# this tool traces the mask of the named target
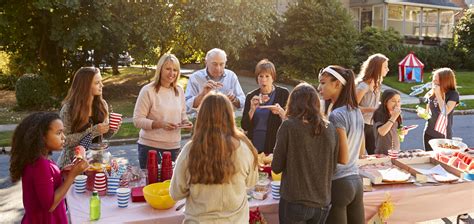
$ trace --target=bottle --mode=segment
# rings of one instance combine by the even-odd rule
[[[399,128],[398,127],[397,132],[399,139],[400,142],[404,142],[404,139],[405,135],[403,135],[402,130],[403,132],[403,128]]]
[[[431,116],[424,108],[417,105],[416,107],[417,115],[421,118],[426,119],[424,120],[428,120],[432,117]]]
[[[93,191],[92,198],[91,196],[90,203],[90,221],[99,220],[101,213],[101,202],[97,191]]]

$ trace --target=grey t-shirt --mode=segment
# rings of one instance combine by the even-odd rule
[[[368,107],[377,108],[380,97],[380,91],[373,91],[367,83],[363,81],[362,81],[357,84],[356,90],[365,90],[367,91],[364,95],[360,103],[358,104],[362,107]],[[363,115],[364,123],[372,125],[373,123],[372,116],[373,118],[373,112],[366,112],[361,115]]]
[[[348,176],[358,174],[358,169],[357,162],[359,157],[359,153],[363,138],[364,138],[364,123],[361,111],[358,108],[354,109],[348,109],[346,105],[333,110],[330,114],[329,117],[330,122],[337,128],[341,128],[345,130],[347,137],[349,153],[349,161],[346,165],[338,164],[336,168],[335,175],[333,176],[333,180],[339,179]]]

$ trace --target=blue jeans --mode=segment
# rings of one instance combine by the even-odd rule
[[[281,224],[301,224],[305,223],[312,224],[324,224],[329,213],[331,205],[323,207],[310,207],[297,203],[289,202],[282,198],[280,198],[279,209],[279,220]]]
[[[161,156],[163,153],[164,152],[171,152],[171,157],[172,161],[175,161],[180,151],[179,148],[175,149],[161,149],[148,146],[140,144],[138,144],[139,162],[141,170],[142,169],[146,169],[147,163],[148,150],[156,150],[158,154],[157,156],[157,160],[158,164],[161,164]]]

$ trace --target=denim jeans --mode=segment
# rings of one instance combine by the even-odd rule
[[[158,154],[157,156],[157,160],[158,164],[161,164],[161,156],[159,156],[163,154],[163,152],[170,152],[172,161],[175,161],[180,151],[179,148],[175,149],[161,149],[148,146],[140,144],[138,144],[139,162],[141,170],[142,169],[146,169],[147,163],[148,151],[151,150],[156,150]]]
[[[279,209],[279,220],[281,224],[301,224],[305,223],[312,224],[324,224],[329,213],[331,205],[323,207],[310,207],[297,203],[289,202],[282,198],[280,198]]]

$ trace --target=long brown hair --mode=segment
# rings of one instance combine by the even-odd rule
[[[237,172],[234,161],[236,147],[233,143],[233,139],[243,140],[252,152],[254,159],[254,166],[256,167],[258,163],[257,158],[257,151],[245,134],[238,130],[235,125],[234,119],[233,106],[227,97],[221,93],[211,92],[204,98],[200,107],[190,148],[189,157],[190,158],[188,168],[191,175],[190,183],[195,184],[219,184],[228,183],[233,175]]]
[[[319,135],[327,124],[328,123],[324,120],[320,110],[320,101],[316,89],[312,86],[306,83],[300,83],[290,93],[287,105],[286,115],[291,118],[292,117],[302,121],[308,121],[312,128],[313,135]]]
[[[31,114],[22,120],[20,124],[16,127],[12,139],[12,143],[10,161],[10,175],[12,182],[19,181],[26,166],[33,163],[42,156],[46,156],[47,154],[45,138],[52,122],[61,119],[57,113],[49,112],[37,112],[32,114]]]
[[[176,96],[180,95],[179,94],[177,87],[177,81],[179,80],[180,76],[180,65],[179,61],[175,55],[173,54],[165,53],[159,60],[156,67],[154,83],[154,87],[156,92],[158,92],[161,87],[161,72],[163,65],[167,62],[171,62],[178,71],[178,73],[176,78],[171,84],[171,88],[172,86]]]
[[[358,108],[358,104],[356,100],[355,94],[355,75],[351,69],[346,69],[340,66],[332,65],[328,67],[330,67],[342,76],[346,81],[346,85],[343,85],[339,96],[333,104],[333,110],[339,107],[343,106],[347,106],[347,108],[353,109]],[[338,79],[328,72],[324,72],[319,75],[322,76],[327,76],[331,78],[331,81],[335,81]],[[331,102],[330,100],[325,102],[325,113],[327,113],[328,108]]]
[[[456,82],[455,75],[454,71],[449,68],[442,68],[435,70],[433,73],[433,75],[438,75],[439,79],[439,83],[442,93],[445,93],[451,90],[456,90]]]
[[[365,82],[373,80],[375,85],[373,89],[379,89],[379,88],[381,84],[382,76],[381,72],[382,72],[383,63],[389,60],[385,55],[378,53],[370,56],[369,56],[367,60],[363,62],[360,73],[358,79]]]
[[[387,106],[388,101],[392,99],[395,95],[399,95],[401,94],[397,91],[392,89],[387,89],[382,93],[380,101],[380,104],[374,113],[374,117],[380,117],[382,122],[385,123],[390,119],[390,114],[389,110]],[[403,118],[402,120],[402,114],[400,114],[397,118],[396,120],[398,124],[398,128],[402,127]]]
[[[92,94],[91,89],[94,77],[94,76],[100,72],[98,68],[92,67],[82,67],[75,73],[73,81],[71,86],[66,97],[63,102],[63,105],[68,103],[69,107],[69,113],[72,119],[71,132],[73,133],[80,132],[86,129],[89,122],[89,110],[92,110],[92,118],[95,123],[100,123],[104,121],[108,115],[107,111],[102,95],[94,96],[92,103],[90,103],[89,98]]]

